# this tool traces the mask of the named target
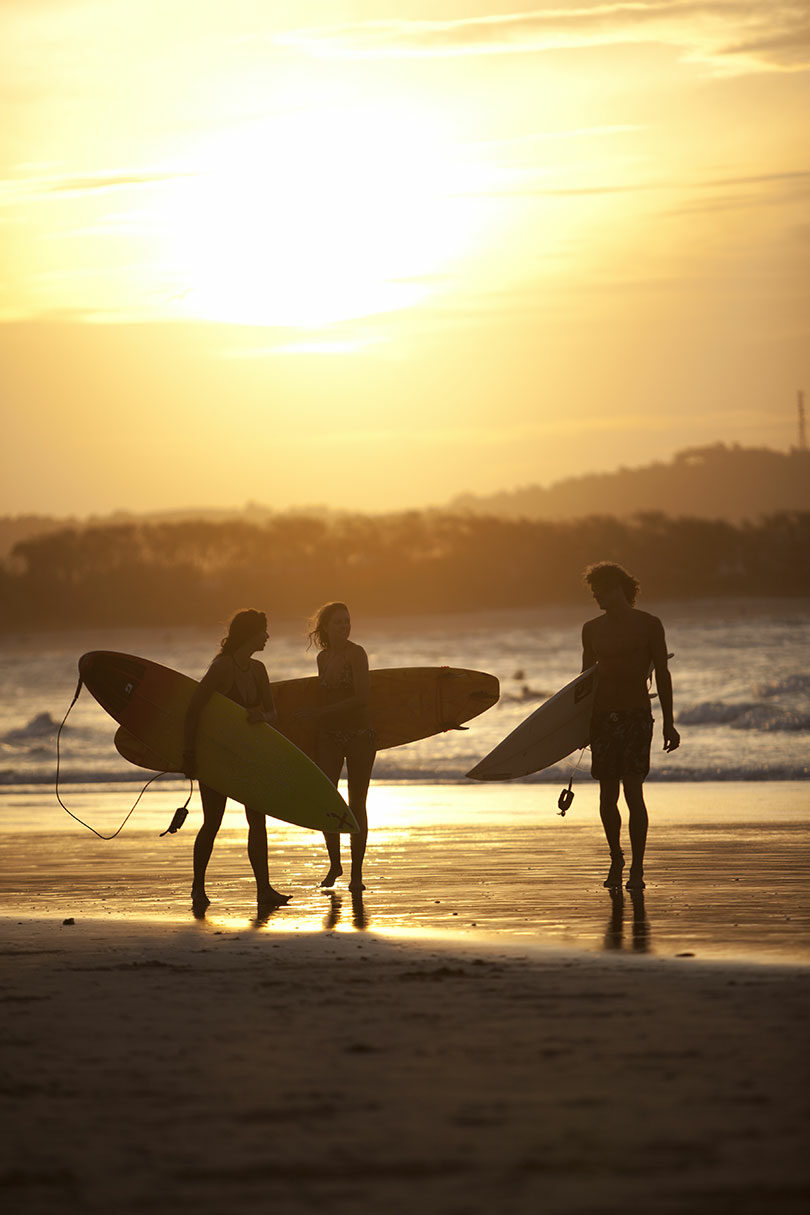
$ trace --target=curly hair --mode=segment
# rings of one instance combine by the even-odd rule
[[[588,566],[583,574],[583,580],[590,588],[593,593],[600,588],[620,587],[631,607],[635,604],[640,588],[639,582],[625,569],[619,564],[607,562],[600,562]]]
[[[348,608],[344,602],[329,602],[318,609],[309,620],[307,627],[308,649],[314,644],[321,650],[326,649],[329,643],[328,632],[329,621],[334,613],[339,610],[345,610],[348,614]]]

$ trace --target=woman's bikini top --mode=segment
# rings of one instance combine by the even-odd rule
[[[236,667],[236,662],[233,658],[234,672],[230,688],[225,695],[237,704],[247,709],[261,707],[261,697],[255,672],[252,665],[246,674],[250,674],[252,683],[253,693],[252,698],[244,694],[237,684]]]
[[[323,674],[319,673],[320,699],[322,704],[329,705],[351,698],[355,695],[355,685],[351,662],[347,659],[337,678],[326,683]],[[356,705],[328,715],[321,723],[319,728],[328,732],[363,729],[368,728],[370,722],[368,705]]]

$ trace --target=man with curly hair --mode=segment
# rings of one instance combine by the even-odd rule
[[[598,673],[591,726],[592,776],[600,781],[600,815],[610,852],[610,868],[604,887],[621,888],[624,859],[620,844],[621,819],[617,803],[621,784],[629,814],[629,830],[632,854],[627,890],[644,890],[643,865],[648,826],[648,816],[642,787],[649,770],[653,724],[647,678],[654,668],[656,685],[662,711],[664,751],[672,752],[681,744],[673,719],[673,701],[664,628],[659,618],[635,608],[639,587],[637,580],[618,564],[603,562],[587,567],[583,576],[603,614],[585,623],[582,630],[583,670],[596,664]]]

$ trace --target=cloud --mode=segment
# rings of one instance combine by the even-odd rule
[[[798,24],[769,35],[762,36],[734,44],[723,49],[722,54],[752,56],[775,57],[785,63],[792,63],[798,66],[807,66],[810,62],[810,22],[806,22],[803,26]]]
[[[141,171],[105,171],[75,176],[69,176],[37,173],[4,179],[0,179],[0,207],[34,203],[44,201],[56,195],[79,195],[154,186],[197,175],[190,172],[177,173],[165,170]]]
[[[509,197],[537,197],[558,198],[593,197],[623,194],[668,193],[675,191],[712,192],[713,198],[707,202],[690,204],[688,209],[714,208],[719,204],[721,196],[716,192],[733,189],[740,191],[736,197],[745,199],[745,205],[781,202],[804,196],[810,189],[810,170],[796,170],[765,174],[688,180],[663,179],[615,184],[607,183],[584,187],[556,187],[516,183],[505,189],[489,188],[457,192],[460,196]]]
[[[40,192],[71,194],[95,192],[159,184],[185,177],[194,176],[189,173],[181,174],[164,172],[126,173],[102,173],[66,178],[60,178],[47,182],[40,183]]]
[[[478,16],[454,20],[382,20],[345,25],[294,30],[275,36],[274,43],[320,57],[357,58],[397,58],[532,53],[630,43],[660,43],[675,47],[688,58],[704,61],[726,71],[810,69],[810,32],[804,0],[673,0],[630,0],[626,2],[536,9],[504,15]]]

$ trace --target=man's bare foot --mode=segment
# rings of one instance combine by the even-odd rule
[[[622,852],[612,857],[609,871],[606,879],[602,885],[606,888],[612,888],[621,887],[622,881],[622,873],[624,866],[624,857]]]
[[[644,890],[646,887],[643,877],[643,870],[639,867],[631,865],[629,877],[625,887],[628,891],[637,891]]]
[[[363,892],[366,888],[361,879],[352,877],[348,889],[353,892]]]
[[[331,866],[327,875],[320,883],[320,888],[330,888],[334,886],[335,882],[343,873],[342,865],[339,864],[335,866]]]
[[[292,896],[283,894],[275,890],[272,886],[269,886],[259,894],[257,898],[257,906],[260,915],[265,911],[279,906],[286,905],[290,900]]]
[[[196,887],[192,886],[191,894],[192,906],[195,911],[205,910],[210,905],[211,901],[203,888]]]

